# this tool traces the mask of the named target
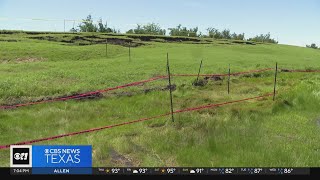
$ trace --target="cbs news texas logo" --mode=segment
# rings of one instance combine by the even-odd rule
[[[52,146],[48,145],[24,145],[20,146],[14,145],[10,147],[10,167],[26,167],[24,168],[31,167],[92,167],[92,146],[72,146],[56,145]]]

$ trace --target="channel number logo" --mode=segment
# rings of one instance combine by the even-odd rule
[[[32,167],[32,146],[28,146],[26,145],[22,146],[18,146],[14,145],[15,146],[10,146],[10,167]]]

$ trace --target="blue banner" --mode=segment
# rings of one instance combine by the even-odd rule
[[[38,145],[33,145],[32,148],[32,166],[33,168],[42,167],[48,167],[65,168],[63,167],[72,168],[77,167],[81,168],[92,167],[92,146],[62,146],[56,145],[52,146],[44,145],[46,146]]]
[[[92,168],[32,168],[32,174],[57,174],[61,175],[62,174],[78,174],[76,175],[83,174],[92,174]]]

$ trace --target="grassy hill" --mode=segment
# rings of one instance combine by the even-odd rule
[[[42,142],[37,144],[93,144],[93,166],[260,166],[320,166],[320,111],[320,73],[295,73],[279,72],[278,81],[278,94],[274,102],[271,97],[188,113],[176,114],[174,123],[167,117],[90,133]],[[274,67],[277,61],[280,68],[305,70],[320,69],[320,50],[292,46],[220,40],[174,37],[127,35],[118,36],[111,34],[81,33],[77,34],[0,31],[0,106],[27,102],[108,88],[161,75],[166,75],[166,55],[168,51],[172,74],[197,74],[200,60],[204,60],[201,74],[226,74],[230,63],[232,72],[236,72]],[[163,79],[142,85],[108,92],[95,99],[63,101],[7,110],[0,110],[0,145],[4,145],[114,124],[170,112],[169,92],[165,89],[168,80]],[[262,95],[273,91],[274,71],[263,72],[231,77],[231,94],[227,95],[227,79],[209,80],[205,86],[198,87],[192,85],[196,77],[174,77],[171,82],[176,85],[173,96],[175,110],[204,105],[211,103],[218,103]],[[9,166],[9,150],[0,150],[0,166]],[[108,39],[108,57],[106,57],[105,39]],[[129,44],[131,44],[131,62],[128,57]]]

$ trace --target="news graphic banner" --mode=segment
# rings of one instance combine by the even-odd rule
[[[21,172],[25,171],[26,174],[88,174],[92,174],[92,146],[70,146],[52,145],[54,146],[46,145],[30,145],[16,146],[14,145],[10,147],[10,164],[11,168],[13,168],[11,172],[14,174],[15,170]],[[16,169],[21,168],[23,169]]]
[[[320,173],[319,169],[310,168],[270,167],[234,167],[185,167],[92,167],[92,146],[90,145],[69,146],[65,145],[10,145],[10,175],[36,175],[40,174],[53,175],[60,175],[64,174],[75,175],[308,175]],[[1,168],[0,175],[5,172]]]

